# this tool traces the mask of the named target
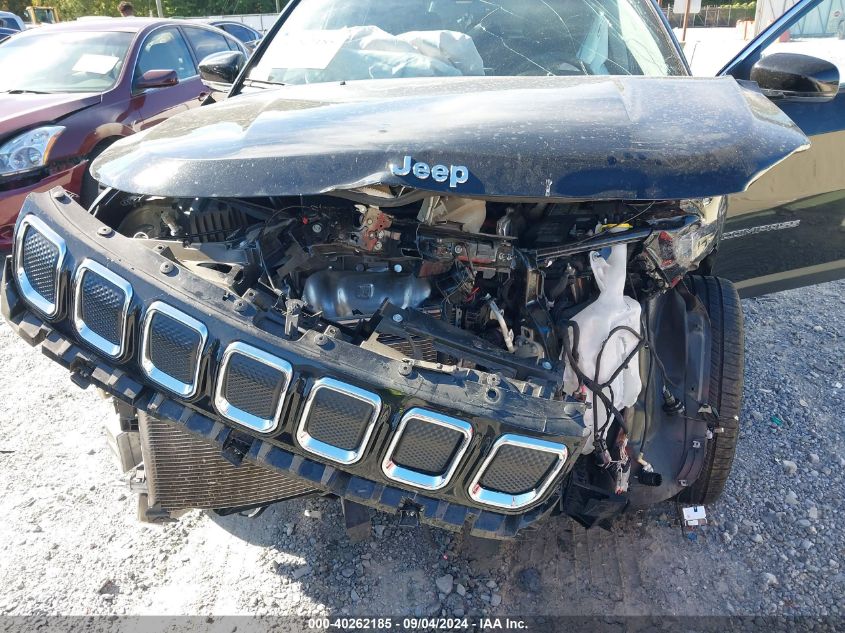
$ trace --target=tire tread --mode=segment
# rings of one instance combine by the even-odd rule
[[[701,475],[682,497],[686,501],[697,504],[711,504],[721,496],[727,482],[734,461],[739,433],[739,417],[742,403],[744,360],[744,340],[743,319],[740,300],[736,290],[729,281],[716,277],[690,276],[690,290],[703,302],[711,320],[711,352],[710,403],[719,413],[719,425],[724,430],[707,443],[705,462]]]

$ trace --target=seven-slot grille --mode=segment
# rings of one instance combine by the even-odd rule
[[[85,260],[77,269],[75,276],[74,306],[73,310],[75,327],[81,338],[108,356],[115,358],[122,356],[126,348],[127,318],[133,292],[130,283],[93,260]]]
[[[381,400],[378,395],[331,378],[322,378],[315,381],[309,393],[297,430],[297,440],[303,449],[342,464],[351,464],[361,460],[381,409]]]
[[[231,343],[224,353],[215,395],[215,407],[225,417],[259,432],[271,432],[277,428],[293,369],[289,362],[242,342]]]
[[[471,498],[480,503],[497,507],[516,509],[530,504],[542,496],[560,472],[566,462],[567,450],[565,445],[529,437],[510,434],[506,434],[499,438],[475,475],[469,490]]]
[[[321,378],[312,383],[296,428],[296,440],[304,450],[342,464],[358,463],[367,449],[383,404],[377,394],[331,378]],[[468,449],[474,430],[468,422],[416,407],[403,414],[381,462],[384,474],[391,479],[420,489],[437,490],[450,482]],[[269,433],[278,429],[294,367],[285,360],[239,341],[227,346],[220,364],[214,398],[215,407],[223,417],[259,432]],[[565,445],[529,437],[508,434],[499,437],[475,473],[468,493],[479,504],[517,510],[538,501],[559,475],[568,457]],[[182,397],[193,397],[198,392],[201,359],[208,340],[208,330],[202,322],[165,303],[156,301],[147,308],[141,328],[141,367],[150,380]],[[129,313],[134,291],[127,281],[95,261],[86,259],[75,270],[71,318],[81,338],[109,357],[120,358],[127,352]],[[36,216],[23,217],[16,235],[15,271],[23,299],[49,318],[57,316],[61,308],[59,281],[66,253],[65,241]]]
[[[436,490],[448,484],[468,446],[472,436],[472,426],[464,421],[420,408],[415,408],[410,410],[402,417],[382,463],[382,470],[388,478],[417,487],[430,490]]]
[[[66,252],[66,246],[64,240],[37,217],[29,215],[22,220],[16,235],[16,252],[15,263],[16,275],[22,295],[29,303],[46,316],[51,318],[57,315],[59,310],[58,293],[59,272],[62,266]]]
[[[150,305],[144,319],[142,342],[142,367],[147,376],[155,383],[183,397],[190,397],[196,394],[199,380],[200,360],[208,334],[206,326],[200,321],[165,303],[156,301]]]

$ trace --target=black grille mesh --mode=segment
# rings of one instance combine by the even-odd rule
[[[56,297],[56,268],[59,256],[59,249],[52,243],[32,227],[27,227],[22,244],[23,249],[22,258],[23,269],[30,284],[35,291],[48,302],[53,303]]]
[[[81,287],[82,295],[80,300],[82,321],[94,332],[114,345],[120,345],[122,338],[124,323],[122,311],[125,298],[123,291],[115,285],[98,274],[89,270],[84,272]]]
[[[155,367],[178,381],[188,384],[193,383],[201,338],[199,333],[168,315],[156,312],[151,319],[148,340],[148,354]]]
[[[400,466],[429,475],[441,475],[446,472],[464,436],[459,432],[444,426],[412,418],[407,423],[400,439],[392,455],[392,461]]]
[[[270,419],[274,417],[280,392],[285,388],[287,380],[285,374],[274,368],[243,355],[235,353],[229,359],[223,387],[223,395],[228,402],[239,409],[262,419]]]
[[[510,445],[504,445],[498,451],[479,482],[483,488],[510,494],[520,494],[534,489],[542,482],[557,460],[557,456],[551,453]]]
[[[169,511],[193,508],[214,509],[245,507],[302,495],[314,491],[306,483],[291,476],[244,461],[238,467],[223,459],[217,447],[189,433],[176,425],[141,414],[139,418],[144,454],[144,462],[149,485],[151,504],[160,503],[162,508]]]
[[[311,437],[330,445],[345,450],[353,450],[360,445],[367,426],[373,413],[372,405],[357,398],[341,393],[322,388],[316,392],[308,417],[305,424],[305,429]]]
[[[411,336],[411,341],[397,336],[384,334],[380,334],[377,341],[399,351],[404,357],[411,358],[415,358],[415,352],[417,353],[418,359],[430,362],[438,362],[438,356],[432,339],[424,337],[415,336]]]

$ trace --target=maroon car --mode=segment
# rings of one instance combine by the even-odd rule
[[[87,206],[97,194],[97,184],[89,175],[88,164],[113,141],[152,126],[174,114],[199,105],[208,92],[199,79],[197,63],[209,54],[229,50],[247,52],[237,39],[215,28],[194,22],[142,18],[120,19],[102,18],[49,25],[20,34],[0,45],[0,250],[10,248],[15,219],[27,194],[60,185],[80,197],[81,202]]]

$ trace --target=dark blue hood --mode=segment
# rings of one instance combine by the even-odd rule
[[[461,196],[536,199],[666,199],[699,198],[743,191],[755,178],[791,154],[809,146],[808,138],[766,97],[738,85],[734,79],[619,77],[481,78],[393,80],[288,86],[241,96],[171,118],[150,131],[113,144],[93,165],[95,176],[105,184],[127,192],[178,197],[304,195],[354,190],[376,185],[404,186]],[[416,167],[406,174],[408,157]]]

